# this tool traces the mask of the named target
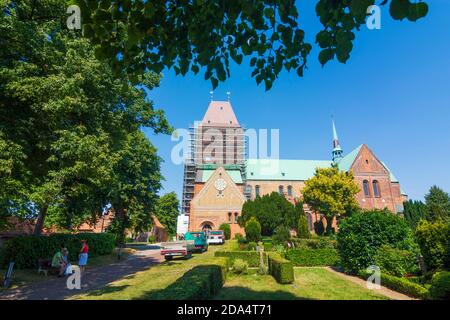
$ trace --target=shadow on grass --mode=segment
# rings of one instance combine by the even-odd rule
[[[155,250],[160,249],[160,246],[152,244],[141,244],[143,243],[137,244],[130,243],[126,244],[126,247],[129,248],[139,251]]]
[[[232,286],[223,288],[215,298],[215,300],[308,300],[308,299],[297,296],[289,292],[279,290],[277,291],[257,291],[244,287],[236,286]]]
[[[94,297],[101,296],[105,294],[108,294],[117,292],[122,291],[129,287],[129,285],[124,285],[120,286],[108,286],[101,289],[92,291],[87,294],[87,296]]]

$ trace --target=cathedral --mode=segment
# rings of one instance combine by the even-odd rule
[[[247,145],[244,128],[240,125],[229,101],[211,101],[203,118],[190,128],[190,147],[189,154],[185,162],[183,186],[182,211],[189,219],[189,230],[193,231],[218,229],[221,224],[228,223],[231,228],[232,236],[237,233],[244,234],[244,230],[238,225],[238,219],[245,201],[274,192],[284,195],[293,204],[299,199],[306,180],[314,176],[316,168],[327,168],[334,165],[344,172],[352,172],[360,190],[355,198],[362,209],[386,208],[395,213],[401,213],[407,196],[402,190],[398,180],[382,160],[381,161],[367,145],[361,144],[346,155],[341,148],[334,122],[332,123],[333,135],[331,159],[325,160],[251,159],[246,156]],[[310,230],[314,232],[314,223],[320,220],[326,225],[326,221],[319,213],[314,212],[304,205],[305,212],[307,216]]]

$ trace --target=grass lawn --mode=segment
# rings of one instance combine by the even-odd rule
[[[364,299],[368,300],[377,299],[387,299],[387,298],[346,280],[322,268],[297,268],[295,272],[296,280],[294,284],[288,285],[280,285],[270,275],[262,276],[255,274],[240,276],[230,274],[223,289],[219,293],[215,299],[252,299],[256,300],[281,299]],[[72,299],[117,300],[140,299],[155,299],[158,293],[177,280],[186,272],[197,265],[206,264],[214,260],[214,252],[218,250],[230,250],[236,246],[236,241],[229,241],[223,246],[210,246],[208,252],[201,254],[195,254],[190,260],[176,259],[169,262],[165,262],[114,282],[103,288],[85,294],[72,297]]]
[[[230,275],[224,287],[216,297],[218,300],[226,299],[273,300],[283,299],[285,300],[300,299],[335,300],[371,300],[388,299],[387,297],[380,295],[358,285],[348,281],[322,268],[295,268],[295,281],[293,284],[283,285],[279,284],[269,275],[262,276],[258,275],[246,275],[242,276]]]
[[[156,294],[174,282],[186,272],[196,266],[214,261],[214,252],[218,250],[228,250],[237,243],[233,241],[228,241],[225,245],[217,246],[209,246],[208,252],[194,254],[192,258],[186,260],[181,258],[177,258],[168,262],[163,262],[148,269],[137,273],[114,282],[107,286],[101,289],[92,291],[88,293],[72,297],[72,299],[95,300],[111,300],[150,299],[154,299]]]

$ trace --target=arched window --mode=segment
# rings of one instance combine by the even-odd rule
[[[374,197],[380,197],[380,193],[379,182],[376,180],[375,179],[372,183],[373,185],[373,189]]]
[[[230,212],[228,212],[228,223],[232,223],[232,213]]]
[[[279,187],[279,194],[283,195],[284,193],[284,188],[281,184]]]
[[[238,212],[235,212],[234,214],[235,218],[234,222],[237,223],[238,223]]]
[[[255,197],[259,197],[260,195],[260,187],[261,186],[257,185],[255,187]]]
[[[369,182],[366,180],[364,180],[363,183],[363,188],[365,197],[370,197],[370,193]]]
[[[290,184],[287,188],[288,197],[289,195],[291,197],[293,195],[292,192],[292,187]]]

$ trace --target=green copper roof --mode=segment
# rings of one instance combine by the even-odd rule
[[[316,168],[326,168],[331,167],[332,161],[312,160],[295,160],[261,159],[249,159],[246,166],[247,180],[288,180],[301,181],[306,180],[314,176]]]
[[[239,184],[243,183],[241,174],[239,170],[226,170],[227,174],[230,176],[234,183]],[[204,182],[208,181],[208,180],[214,172],[216,170],[202,170],[201,179],[200,183],[201,182],[205,183]]]
[[[363,145],[360,145],[348,154],[343,157],[339,162],[338,164],[338,168],[342,171],[347,172],[350,170],[351,166],[356,158],[362,146]]]

